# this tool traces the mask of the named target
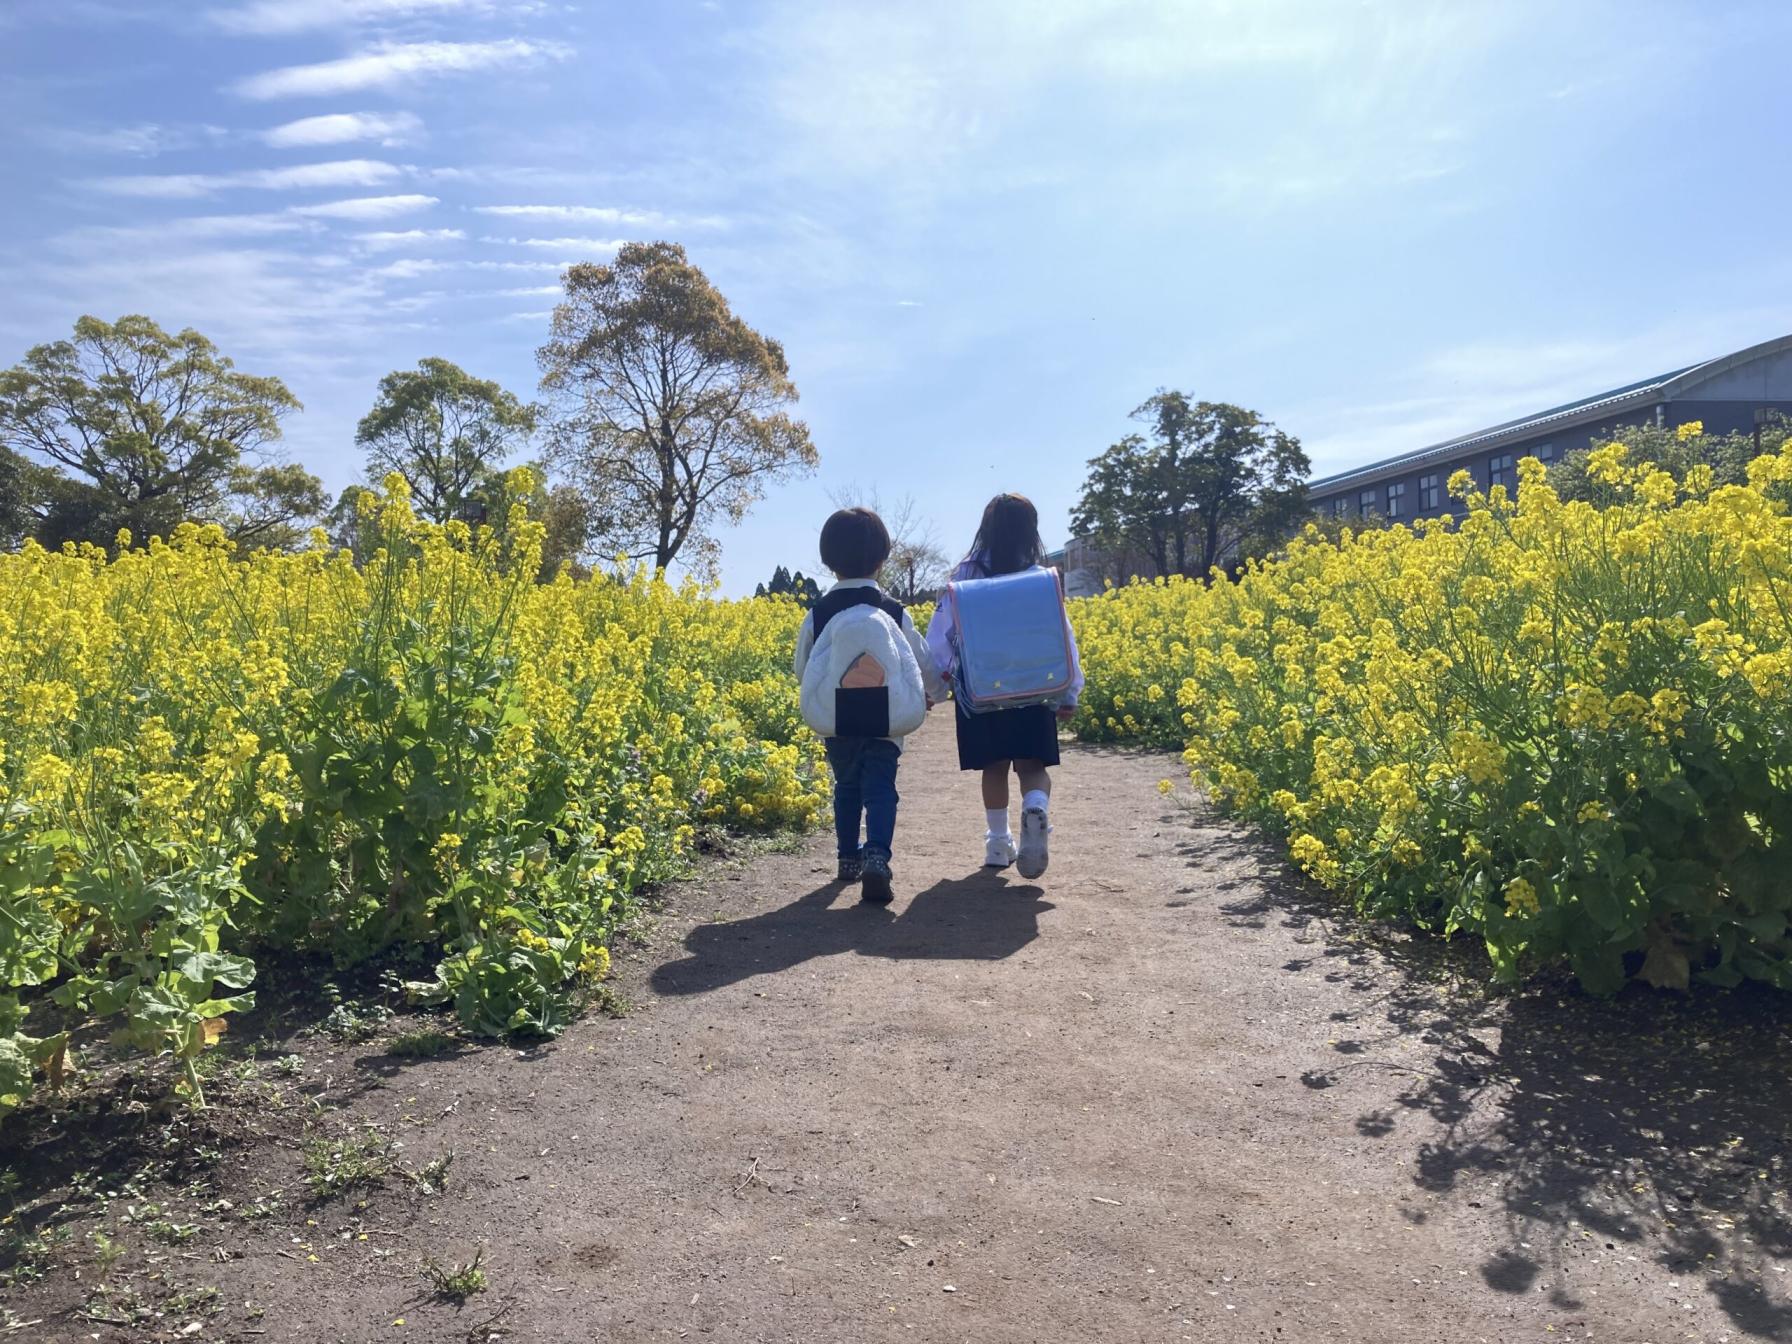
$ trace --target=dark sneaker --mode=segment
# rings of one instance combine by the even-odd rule
[[[882,905],[889,904],[893,899],[892,872],[889,860],[881,855],[867,855],[862,862],[862,902]]]
[[[860,881],[863,869],[863,861],[857,857],[843,857],[838,860],[836,876],[836,882],[849,884]]]

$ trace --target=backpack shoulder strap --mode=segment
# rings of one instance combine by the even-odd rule
[[[818,641],[827,623],[836,615],[857,606],[876,606],[892,619],[900,629],[904,612],[903,605],[873,586],[861,586],[834,590],[819,600],[812,609],[813,619],[813,638]]]

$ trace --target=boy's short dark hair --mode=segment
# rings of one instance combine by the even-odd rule
[[[875,512],[865,507],[839,509],[826,520],[820,535],[820,553],[823,563],[839,578],[870,578],[877,574],[890,554],[891,541],[885,524]]]

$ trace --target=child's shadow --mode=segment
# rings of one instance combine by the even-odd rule
[[[696,926],[685,940],[686,957],[660,965],[651,976],[652,989],[663,995],[700,994],[756,976],[782,972],[813,958],[848,952],[895,959],[997,960],[1010,956],[1038,936],[1038,916],[1054,908],[1035,885],[1011,885],[1003,875],[980,871],[965,878],[941,880],[897,909],[859,903],[854,888],[831,882],[808,893],[787,906],[736,921]]]

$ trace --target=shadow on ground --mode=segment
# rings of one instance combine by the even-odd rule
[[[1037,937],[1039,916],[1052,908],[1036,886],[1011,883],[1003,874],[980,871],[965,878],[942,880],[895,908],[859,903],[855,890],[834,882],[818,887],[786,906],[739,920],[697,925],[684,940],[687,957],[661,965],[650,978],[654,991],[667,995],[697,995],[757,976],[782,972],[815,958],[850,953],[874,957],[958,960],[998,960],[1014,954]]]
[[[43,1088],[0,1127],[0,1291],[36,1238],[57,1244],[57,1230],[89,1220],[112,1200],[218,1178],[275,1143],[292,1149],[327,1113],[342,1110],[402,1073],[441,1067],[489,1048],[521,1061],[539,1057],[508,1042],[478,1042],[444,1035],[442,1052],[426,1059],[392,1054],[382,1047],[397,1036],[453,1027],[443,1016],[404,1011],[396,980],[417,963],[393,957],[344,972],[321,960],[293,956],[258,968],[255,1008],[230,1020],[230,1035],[200,1058],[207,1106],[197,1109],[176,1093],[175,1065],[109,1044],[102,1028],[90,1025],[78,1039],[84,1071],[62,1092]],[[339,1004],[379,1015],[346,1021],[366,1035],[331,1035],[329,1021]]]
[[[1493,989],[1481,949],[1408,934],[1360,920],[1295,877],[1272,847],[1228,829],[1207,826],[1182,852],[1192,865],[1223,872],[1221,915],[1236,928],[1289,927],[1309,950],[1282,966],[1289,975],[1321,978],[1351,995],[1349,1006],[1331,1013],[1336,1039],[1301,1079],[1309,1088],[1372,1091],[1378,1103],[1347,1120],[1361,1136],[1419,1138],[1411,1179],[1423,1191],[1503,1211],[1506,1244],[1482,1266],[1483,1279],[1498,1292],[1531,1293],[1539,1282],[1571,1284],[1576,1255],[1624,1253],[1704,1287],[1739,1330],[1760,1338],[1792,1339],[1787,1263],[1792,1254],[1792,997],[1762,987],[1670,994],[1634,986],[1609,1001],[1592,999],[1561,980],[1509,994]],[[1580,1304],[1559,1286],[1550,1300],[1567,1310]]]

